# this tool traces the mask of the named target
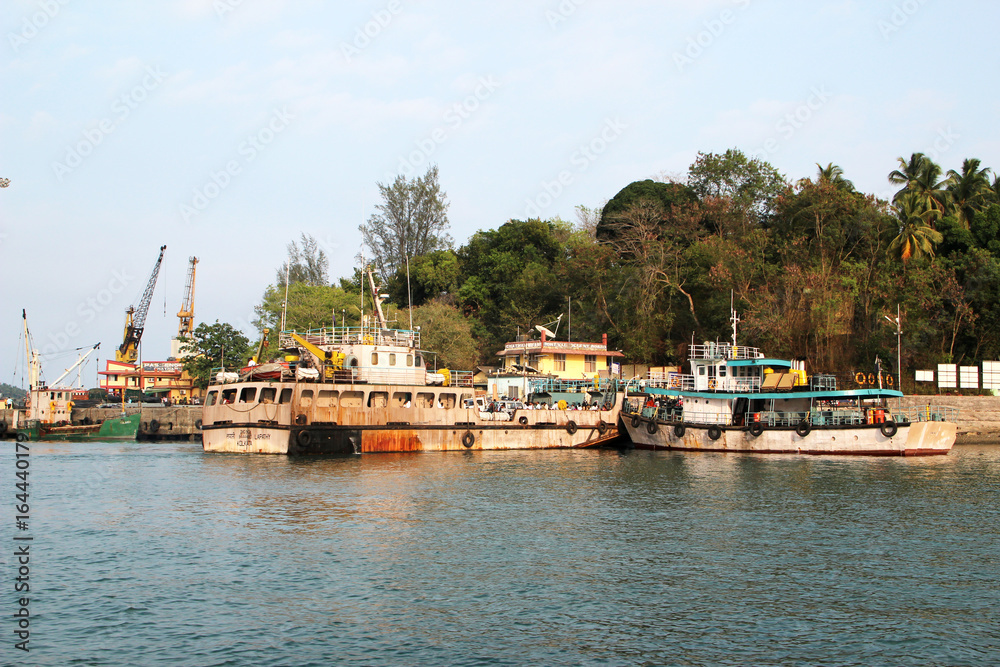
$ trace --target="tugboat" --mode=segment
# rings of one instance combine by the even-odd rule
[[[832,374],[807,375],[803,363],[765,357],[757,348],[737,345],[736,329],[739,318],[732,311],[732,343],[707,342],[690,346],[690,373],[668,372],[630,381],[620,419],[636,448],[754,453],[784,453],[895,456],[940,455],[948,454],[956,439],[957,409],[941,407],[902,408],[898,376],[883,371],[878,360],[872,371],[857,371],[843,377]]]
[[[596,447],[615,440],[622,393],[612,384],[605,387],[596,410],[529,410],[525,406],[500,408],[475,393],[472,372],[428,369],[421,345],[420,330],[389,329],[382,307],[383,302],[369,270],[368,277],[376,312],[357,327],[340,327],[305,332],[281,331],[278,340],[286,356],[264,376],[251,365],[239,373],[219,373],[205,395],[201,428],[204,451],[256,454],[352,454],[394,452]]]

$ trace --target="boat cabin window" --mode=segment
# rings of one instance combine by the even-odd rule
[[[377,352],[373,352],[371,356],[371,365],[373,366],[377,366],[379,362],[379,356]]]
[[[415,403],[416,407],[423,408],[430,408],[434,406],[434,397],[433,393],[422,392],[417,394]]]
[[[726,377],[727,375],[727,367],[721,365],[718,369],[718,376],[721,377]]]
[[[388,392],[380,391],[373,391],[369,393],[368,402],[368,408],[383,408],[388,406]]]
[[[331,390],[320,390],[318,393],[316,405],[320,408],[329,408],[336,407],[337,404],[338,392]]]
[[[287,387],[282,389],[281,394],[279,399],[279,403],[283,404],[291,402],[292,392],[292,388]]]
[[[389,356],[389,365],[391,366],[395,366],[396,364],[396,354],[394,353],[390,353]]]
[[[413,365],[413,355],[409,354],[408,353],[406,361],[406,365],[411,368]]]
[[[422,366],[422,359],[421,355],[416,355],[415,358],[415,365],[419,367]]]
[[[230,389],[224,389],[222,392],[222,404],[233,404],[236,398],[237,388],[232,388]]]
[[[210,391],[206,397],[205,406],[214,406],[218,398],[218,391]]]
[[[395,407],[411,407],[412,403],[412,394],[409,392],[395,392],[392,397],[392,402]]]
[[[251,403],[255,402],[256,396],[257,387],[244,387],[241,392],[239,400],[240,403]]]
[[[460,398],[462,405],[468,407],[469,402],[473,401],[472,395],[468,394],[462,394]]]
[[[698,368],[698,372],[699,376],[705,376],[706,374],[706,367],[704,366],[699,366]]]
[[[301,392],[300,397],[300,406],[303,408],[308,408],[312,406],[313,402],[314,393],[312,389],[306,389]]]
[[[439,395],[438,403],[438,407],[446,409],[451,409],[455,407],[456,403],[456,395],[448,393],[443,393]]]
[[[363,406],[364,397],[364,393],[360,391],[343,391],[340,397],[340,403],[341,407],[352,408],[359,408]]]
[[[269,404],[274,403],[276,395],[276,388],[272,387],[266,387],[261,389],[260,396],[260,402],[265,404]]]

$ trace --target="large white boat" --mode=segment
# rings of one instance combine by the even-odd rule
[[[418,330],[388,329],[377,290],[373,290],[377,310],[371,326],[343,327],[306,333],[282,332],[279,344],[291,352],[278,372],[270,363],[265,373],[220,374],[207,390],[202,419],[204,451],[264,454],[311,454],[592,447],[607,443],[618,436],[617,425],[622,395],[613,381],[581,393],[593,410],[529,409],[523,405],[502,404],[474,391],[472,372],[427,369]]]
[[[918,408],[902,408],[898,378],[876,366],[871,371],[856,371],[846,375],[824,374],[807,375],[803,363],[768,358],[756,348],[736,345],[736,316],[734,312],[732,343],[707,343],[690,346],[689,373],[672,372],[655,374],[629,383],[621,417],[628,434],[636,448],[736,452],[900,456],[947,454],[955,443],[957,410],[929,405]]]

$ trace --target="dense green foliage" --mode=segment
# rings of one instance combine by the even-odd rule
[[[479,231],[457,250],[439,248],[409,257],[410,275],[398,261],[384,288],[398,308],[414,303],[414,324],[421,324],[424,344],[454,368],[492,362],[504,343],[540,324],[566,315],[559,337],[594,341],[607,332],[611,348],[623,350],[628,361],[658,365],[682,363],[691,340],[729,339],[731,300],[740,315],[740,343],[761,347],[773,355],[806,360],[815,372],[870,365],[877,354],[890,366],[896,359],[895,326],[885,321],[900,306],[904,331],[902,355],[905,368],[929,368],[937,362],[970,363],[1000,356],[1000,187],[976,159],[965,160],[961,169],[946,172],[922,153],[901,159],[887,179],[901,188],[891,203],[857,191],[837,164],[818,165],[816,175],[790,183],[769,164],[732,149],[723,154],[699,154],[684,184],[641,181],[627,185],[599,211],[582,209],[580,226],[557,220],[510,220],[495,229]],[[354,324],[360,313],[360,270],[334,287],[291,286],[288,325],[297,328],[328,326],[334,309]],[[258,309],[262,323],[276,324],[284,291],[272,286]],[[395,326],[409,326],[404,310]]]
[[[195,386],[204,389],[210,384],[212,372],[224,366],[227,370],[237,370],[245,365],[250,355],[250,344],[248,339],[239,331],[229,324],[217,322],[213,324],[200,323],[193,331],[191,340],[182,345],[181,351],[188,355],[184,360],[184,369],[192,376]]]

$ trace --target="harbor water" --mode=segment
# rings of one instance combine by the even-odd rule
[[[9,499],[4,520],[2,665],[80,665],[996,665],[1000,659],[1000,446],[957,446],[949,456],[906,459],[586,451],[459,452],[310,459],[207,454],[187,443],[30,444],[30,527],[14,529],[15,444],[6,442],[0,460]],[[30,653],[15,649],[16,612],[14,537],[30,535]]]

